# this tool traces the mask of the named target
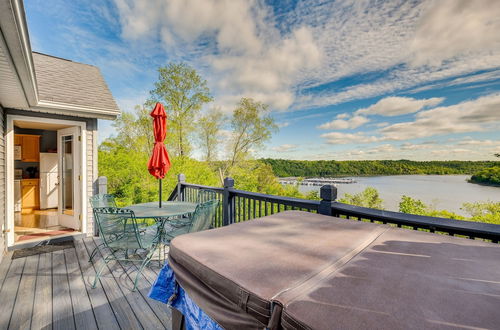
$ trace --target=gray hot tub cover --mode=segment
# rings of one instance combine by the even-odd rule
[[[199,306],[220,325],[228,329],[260,329],[264,327],[292,329],[421,328],[475,327],[496,328],[500,323],[500,248],[494,244],[421,232],[297,211],[287,211],[270,216],[217,229],[177,237],[172,242],[169,255],[169,262],[179,283]]]

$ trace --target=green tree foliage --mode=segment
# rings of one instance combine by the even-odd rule
[[[383,200],[380,198],[379,193],[375,188],[371,187],[367,187],[364,191],[353,195],[346,193],[338,202],[364,207],[378,209],[383,209]]]
[[[488,201],[489,202],[463,203],[463,209],[468,212],[472,216],[469,220],[488,223],[500,224],[500,202],[496,202]]]
[[[195,122],[194,118],[204,104],[212,101],[207,83],[194,69],[184,63],[171,63],[166,66],[158,68],[159,76],[154,89],[150,92],[151,96],[148,105],[152,105],[156,102],[162,102],[168,115],[169,125],[169,134],[167,137],[167,143],[174,155],[183,156],[189,155],[191,148],[190,138],[195,126]]]
[[[337,161],[331,160],[311,161],[276,159],[262,159],[262,161],[272,166],[274,173],[280,177],[317,177],[350,175],[351,176],[376,175],[396,175],[419,174],[472,174],[487,167],[500,166],[500,162],[490,161],[421,161],[399,160],[375,160],[353,161]]]
[[[420,200],[411,198],[411,197],[404,195],[403,195],[401,200],[399,204],[399,212],[407,213],[409,214],[424,215],[427,211],[427,206]]]
[[[219,133],[224,123],[224,116],[222,112],[218,109],[212,108],[198,120],[197,128],[196,130],[199,143],[201,149],[203,153],[204,160],[209,162],[217,159],[217,152],[219,147],[218,143],[220,139]]]
[[[436,210],[427,205],[420,200],[409,197],[410,196],[403,195],[401,200],[399,204],[399,211],[404,213],[420,215],[425,216],[430,216],[434,217],[447,218],[459,220],[463,220],[466,218],[464,217],[449,211],[443,210]]]
[[[228,148],[228,161],[223,171],[223,175],[231,174],[231,169],[244,161],[248,160],[250,150],[254,150],[262,147],[264,143],[270,139],[273,132],[279,130],[273,119],[269,114],[268,106],[262,103],[249,98],[242,98],[233,113],[230,123],[232,130]]]
[[[276,176],[274,175],[270,166],[259,161],[249,160],[232,168],[231,176],[234,178],[236,187],[237,189],[268,194],[278,195],[292,197],[303,197],[299,192],[297,186],[289,185],[291,186],[285,186],[280,184]]]
[[[108,177],[108,192],[116,196],[119,206],[124,206],[133,204],[158,200],[158,191],[159,193],[158,181],[154,177],[150,175],[147,169],[147,164],[150,154],[127,148],[111,140],[103,142],[99,149],[99,174]],[[218,183],[218,179],[214,172],[206,162],[201,162],[187,157],[175,156],[172,159],[172,167],[162,182],[164,199],[166,200],[177,184],[177,175],[181,173],[185,174],[191,182],[201,183],[205,185],[216,186]]]
[[[476,183],[488,184],[495,185],[499,185],[500,187],[500,166],[495,166],[481,170],[473,175],[471,177],[470,181]]]

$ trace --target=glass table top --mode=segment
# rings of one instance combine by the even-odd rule
[[[196,210],[197,203],[186,202],[176,201],[163,201],[161,209],[159,206],[159,202],[151,202],[131,205],[124,208],[128,209],[133,210],[135,214],[136,218],[166,218],[184,215],[192,213]]]

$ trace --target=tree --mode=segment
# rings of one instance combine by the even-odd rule
[[[468,212],[471,216],[469,220],[489,223],[500,224],[500,202],[487,201],[489,202],[485,202],[465,203],[463,205],[463,209]]]
[[[217,151],[218,137],[221,128],[224,123],[224,116],[220,110],[215,108],[213,108],[210,110],[198,120],[197,135],[201,148],[203,152],[203,160],[210,162],[217,158]]]
[[[156,102],[163,102],[167,110],[169,125],[169,133],[167,137],[168,144],[175,155],[184,156],[189,154],[191,146],[189,138],[194,129],[194,118],[204,104],[212,101],[207,83],[194,69],[184,63],[171,63],[166,66],[158,68],[159,76],[154,89],[150,92],[151,96],[148,104],[153,104]]]
[[[375,188],[371,187],[367,187],[365,190],[357,194],[352,195],[345,192],[344,197],[339,200],[342,204],[343,203],[360,206],[370,208],[383,209],[383,201],[380,197],[378,192]]]
[[[120,145],[127,149],[146,153],[150,153],[153,147],[154,139],[152,132],[152,121],[150,115],[149,117],[150,110],[144,106],[137,105],[135,108],[135,112],[131,113],[127,112],[122,112],[120,116],[113,122],[112,126],[114,127],[116,135],[106,141],[108,142],[112,142]],[[101,147],[106,148],[106,144]]]
[[[264,143],[270,139],[273,132],[277,132],[278,128],[273,119],[268,112],[268,106],[262,103],[249,98],[242,98],[234,111],[230,122],[232,130],[228,147],[229,155],[228,160],[221,176],[227,175],[234,166],[248,158],[250,150],[254,150],[262,147]]]
[[[411,214],[421,215],[425,215],[425,212],[426,214],[428,208],[422,201],[418,199],[414,199],[408,196],[404,195],[403,195],[401,200],[399,204],[399,212]]]

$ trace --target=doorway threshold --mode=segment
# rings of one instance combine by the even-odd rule
[[[81,232],[77,231],[72,231],[74,232],[71,232],[59,235],[49,236],[45,236],[28,240],[19,241],[14,243],[15,244],[7,248],[8,251],[12,251],[14,250],[33,247],[38,245],[42,242],[44,241],[48,241],[62,238],[67,237],[72,237],[75,239],[86,237],[87,235]]]

